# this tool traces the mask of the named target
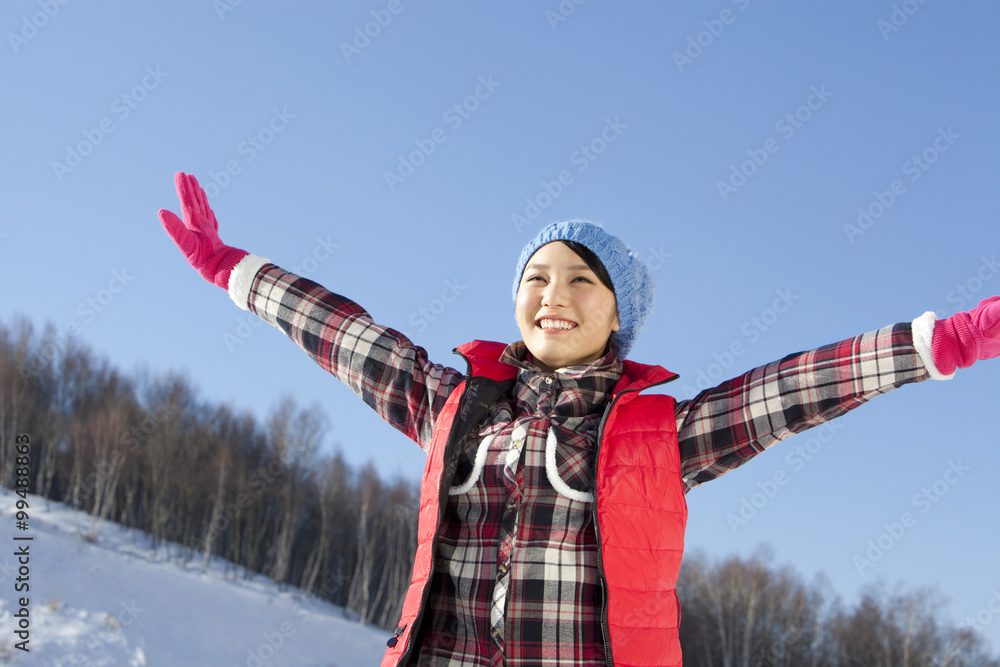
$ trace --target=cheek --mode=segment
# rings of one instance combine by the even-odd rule
[[[602,299],[599,304],[595,304],[595,312],[600,312],[603,316],[603,321],[606,322],[607,326],[614,330],[618,327],[617,309],[616,302],[612,299],[610,302],[604,299]]]
[[[527,299],[522,297],[519,292],[519,295],[515,305],[515,316],[517,324],[520,327],[527,323],[531,319],[531,310]]]

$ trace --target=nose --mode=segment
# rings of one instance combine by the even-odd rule
[[[541,297],[541,306],[554,307],[565,305],[565,290],[561,280],[553,279],[548,282],[542,292]]]

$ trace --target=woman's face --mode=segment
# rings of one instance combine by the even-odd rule
[[[619,329],[615,297],[613,292],[604,286],[582,258],[561,242],[553,242],[541,247],[529,260],[522,275],[516,302],[516,317],[523,340],[539,368],[548,372],[597,360],[604,354],[611,333]]]

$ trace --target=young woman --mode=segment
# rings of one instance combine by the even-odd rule
[[[464,372],[429,362],[423,349],[395,330],[376,324],[361,306],[257,257],[223,244],[205,195],[194,177],[179,172],[175,179],[184,219],[161,209],[160,222],[201,276],[227,290],[235,302],[281,330],[390,423],[419,444],[429,454],[422,480],[416,560],[399,625],[389,643],[382,665],[672,665],[682,665],[678,633],[680,613],[675,592],[686,520],[685,492],[735,468],[779,440],[843,414],[875,396],[914,381],[951,378],[956,368],[1000,354],[1000,297],[989,298],[972,311],[938,321],[933,313],[762,366],[685,401],[641,391],[677,377],[663,368],[629,361],[627,356],[652,304],[652,277],[639,257],[598,225],[578,220],[546,226],[523,250],[517,263],[513,291],[521,340],[512,344],[475,341],[456,348],[468,365]]]

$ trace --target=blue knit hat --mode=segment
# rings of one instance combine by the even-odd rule
[[[607,233],[600,224],[584,220],[572,220],[550,224],[523,248],[517,263],[513,287],[513,297],[516,303],[518,290],[524,269],[529,259],[539,248],[553,241],[574,241],[590,249],[600,260],[610,276],[616,298],[619,330],[613,333],[611,340],[620,359],[626,358],[634,343],[638,331],[645,321],[652,307],[654,286],[651,274],[642,259],[619,239]]]

